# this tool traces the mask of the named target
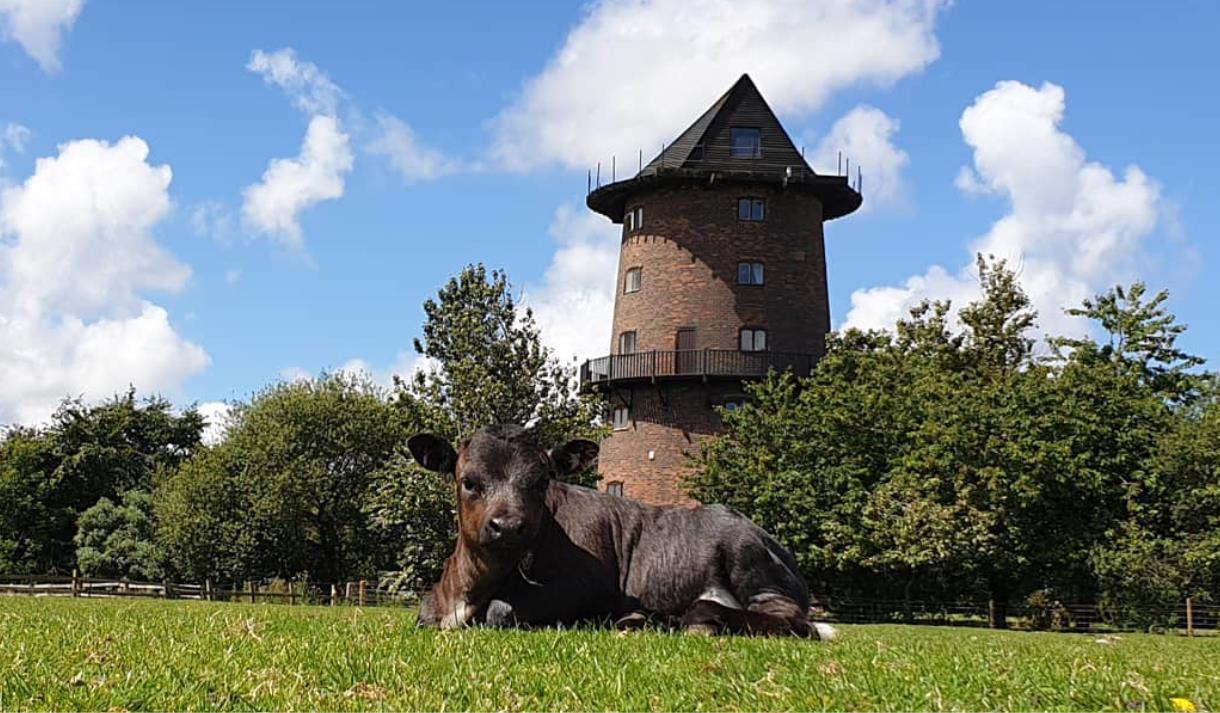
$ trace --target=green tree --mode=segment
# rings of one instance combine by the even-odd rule
[[[133,390],[92,406],[71,399],[62,403],[47,426],[37,429],[12,429],[0,443],[0,518],[0,571],[47,573],[68,573],[76,566],[74,538],[79,515],[105,497],[116,501],[128,490],[152,490],[157,472],[174,470],[199,447],[204,420],[193,408],[177,416],[168,401],[158,398],[137,399]]]
[[[575,437],[596,438],[602,433],[595,423],[603,406],[598,398],[578,394],[575,366],[562,364],[544,344],[531,310],[517,305],[506,274],[477,265],[469,265],[439,290],[436,298],[424,302],[425,320],[422,337],[414,341],[415,352],[427,358],[430,367],[418,371],[410,381],[397,381],[397,402],[413,421],[456,443],[483,426],[507,423],[527,425],[534,429],[546,448]],[[590,471],[579,480],[587,484],[595,483],[596,475]]]
[[[159,553],[156,547],[151,495],[144,491],[130,490],[123,494],[119,505],[108,498],[102,498],[93,506],[82,513],[78,520],[78,529],[75,539],[79,569],[86,576],[113,576],[146,581],[158,581],[163,575]]]
[[[1103,330],[1105,338],[1101,343],[1089,338],[1056,338],[1051,340],[1061,356],[1065,350],[1070,350],[1074,360],[1084,363],[1106,363],[1134,375],[1163,397],[1176,402],[1185,402],[1195,395],[1200,384],[1199,377],[1190,371],[1205,361],[1177,347],[1177,339],[1188,328],[1167,311],[1168,291],[1162,290],[1145,302],[1147,288],[1144,282],[1136,282],[1127,287],[1118,286],[1083,302],[1081,307],[1065,310],[1069,315],[1089,318]]]
[[[363,378],[331,373],[315,379],[275,384],[234,409],[226,439],[186,465],[158,491],[156,511],[160,537],[172,568],[191,577],[243,578],[250,576],[307,576],[328,582],[376,573],[379,548],[365,503],[377,485],[375,478],[410,433],[401,411],[391,406],[382,390]]]

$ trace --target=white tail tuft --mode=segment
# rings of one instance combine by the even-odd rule
[[[823,622],[813,622],[813,626],[818,635],[819,639],[823,641],[833,641],[837,639],[838,635],[838,630],[831,624]]]

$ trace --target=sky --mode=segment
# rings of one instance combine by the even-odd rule
[[[0,0],[0,423],[42,423],[66,395],[95,401],[134,386],[222,420],[227,404],[274,382],[334,370],[364,371],[383,384],[420,366],[410,341],[421,332],[422,302],[469,262],[504,269],[543,327],[545,340],[564,358],[587,358],[608,352],[619,230],[583,207],[588,169],[646,161],[747,72],[817,169],[833,169],[840,150],[863,168],[865,207],[825,226],[834,327],[885,328],[925,297],[965,304],[977,294],[973,255],[992,253],[1016,265],[1048,333],[1083,333],[1090,327],[1062,312],[1087,296],[1136,279],[1171,292],[1170,309],[1191,327],[1181,343],[1216,367],[1220,360],[1220,284],[1206,275],[1220,263],[1220,140],[1217,133],[1220,3],[1198,0],[1155,3],[1107,0],[997,2],[921,0],[637,0],[415,3],[315,0],[171,3],[154,0]]]

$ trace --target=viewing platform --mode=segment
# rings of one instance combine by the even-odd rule
[[[770,371],[791,371],[799,376],[808,376],[817,360],[816,355],[808,354],[764,351],[752,352],[722,349],[651,351],[601,357],[586,361],[580,368],[580,390],[586,392],[621,383],[680,379],[747,378],[762,378]]]

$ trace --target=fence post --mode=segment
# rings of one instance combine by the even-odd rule
[[[350,603],[352,600],[352,581],[346,581],[344,589],[344,599],[345,603]]]
[[[172,594],[170,584],[168,580],[162,580],[162,594],[163,598],[168,599],[172,598]]]
[[[1193,597],[1188,597],[1186,600],[1186,613],[1187,635],[1192,637],[1194,636],[1193,615]]]
[[[289,602],[290,606],[296,604],[295,582],[291,581],[288,583],[289,591]]]
[[[204,597],[203,597],[205,601],[212,601],[212,587],[210,578],[205,579],[204,586]]]
[[[358,602],[361,607],[365,606],[366,580],[360,580],[359,583],[358,595],[359,599]]]
[[[72,575],[72,597],[78,597],[79,595],[80,582],[79,579],[79,570],[74,568]]]
[[[331,583],[330,588],[330,605],[333,607],[337,605],[337,596],[338,598],[337,588],[335,583]]]
[[[255,585],[252,580],[247,582],[250,601],[252,604],[256,603],[256,598]]]

